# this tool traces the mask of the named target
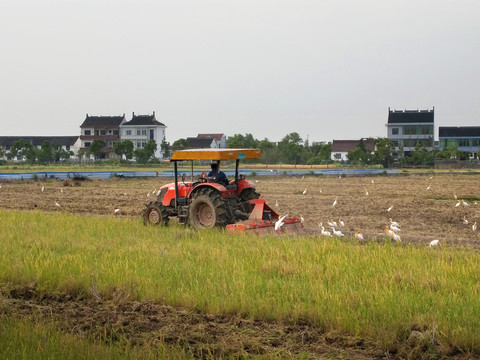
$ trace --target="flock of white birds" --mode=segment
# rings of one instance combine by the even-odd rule
[[[346,235],[341,231],[345,226],[345,222],[340,218],[338,222],[331,220],[327,221],[327,224],[330,230],[325,227],[321,221],[319,224],[320,234],[325,237],[336,237],[340,238]],[[385,236],[393,241],[398,243],[402,241],[400,234],[401,231],[399,223],[390,218],[389,219],[389,224],[385,225],[384,230]],[[463,199],[459,199],[455,193],[453,197],[456,202],[455,207],[465,206],[469,206],[468,202]],[[353,237],[361,242],[365,242],[366,238],[361,231],[356,231],[353,235]],[[434,239],[428,243],[428,247],[436,247],[440,245],[440,239]],[[286,215],[285,214],[275,225],[275,231],[281,226]],[[475,234],[478,228],[476,220],[470,227]],[[336,196],[331,206],[334,207],[338,205],[338,200]],[[470,225],[468,220],[464,215],[463,220],[463,225]],[[393,210],[394,206],[392,205],[385,210],[388,214]],[[277,199],[275,205],[276,209],[279,210],[280,206]],[[302,196],[307,194],[307,190],[306,186],[302,192]],[[432,186],[428,185],[426,191],[432,190]],[[365,188],[365,195],[369,197],[369,192]],[[375,181],[372,178],[371,183],[375,185]],[[477,236],[480,241],[480,231]],[[473,205],[477,205],[476,200]],[[432,180],[433,176],[428,179]],[[305,179],[303,175],[301,179]],[[319,193],[322,193],[321,188]],[[303,217],[301,217],[302,221],[303,223]]]

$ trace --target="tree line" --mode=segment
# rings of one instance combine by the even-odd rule
[[[278,142],[272,142],[266,138],[262,140],[256,139],[251,133],[241,134],[235,134],[227,138],[227,148],[258,148],[262,150],[262,158],[248,161],[269,164],[299,164],[313,165],[334,163],[331,159],[332,145],[326,142],[314,142],[310,143],[308,139],[304,140],[296,131],[286,135]],[[10,151],[5,154],[0,151],[0,156],[6,155],[9,160],[16,158],[23,159],[28,163],[38,163],[42,164],[64,162],[74,156],[79,158],[88,157],[101,158],[106,144],[101,140],[94,140],[87,151],[81,149],[75,154],[71,151],[67,151],[47,140],[38,148],[25,139],[18,139],[12,145]],[[348,152],[348,159],[347,163],[362,166],[368,165],[389,167],[394,163],[395,151],[392,141],[387,138],[372,139],[376,148],[373,152],[366,148],[365,141],[361,139],[355,149]],[[431,151],[418,144],[409,156],[398,159],[399,165],[433,165],[436,159],[452,159],[464,160],[469,158],[469,153],[452,147],[443,150],[435,149]],[[154,157],[158,145],[155,140],[149,140],[143,148],[134,148],[134,143],[130,140],[122,140],[114,143],[113,150],[120,161],[130,161],[134,159],[137,163],[142,164],[154,163],[160,161]],[[182,137],[171,144],[164,139],[160,145],[164,158],[169,158],[174,151],[189,148],[188,141]]]

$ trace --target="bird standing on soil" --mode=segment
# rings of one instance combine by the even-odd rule
[[[431,247],[435,247],[439,244],[439,240],[437,239],[433,240],[429,243],[430,248]]]
[[[120,209],[118,208],[114,210],[114,213],[117,214],[120,212]]]
[[[322,226],[321,227],[321,234],[324,236],[332,237],[332,234]]]
[[[387,210],[387,212],[389,212],[393,209],[393,205],[391,205]]]
[[[355,235],[355,238],[361,241],[364,241],[365,240],[363,235],[360,231],[356,231],[354,237]]]
[[[305,188],[302,194],[302,195],[306,195],[307,191],[307,188]]]
[[[336,230],[336,229],[332,227],[332,231],[335,236],[340,237],[344,237],[344,235],[340,230]]]
[[[477,223],[476,220],[472,226],[472,231],[475,232],[476,232],[477,228]]]
[[[335,198],[334,203],[333,201],[332,207],[335,207],[337,204],[337,198]]]
[[[426,189],[426,190],[430,190],[431,189],[431,185],[428,185]]]
[[[56,201],[55,202],[55,206],[59,208],[62,206]]]
[[[464,216],[463,219],[463,224],[468,225],[468,219],[467,221],[466,216]]]

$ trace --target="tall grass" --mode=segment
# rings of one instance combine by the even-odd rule
[[[194,358],[181,349],[165,347],[161,344],[153,348],[149,347],[133,347],[128,343],[120,343],[108,344],[82,339],[67,333],[62,333],[52,324],[44,324],[29,320],[22,320],[0,317],[0,352],[2,360],[13,359],[18,360],[23,359],[27,360],[44,359],[80,360],[99,359],[141,359],[145,360],[152,359],[176,359],[181,360]]]
[[[407,338],[413,328],[431,332],[432,340],[448,350],[456,348],[480,353],[480,339],[477,332],[480,327],[480,254],[471,249],[445,247],[436,249],[409,245],[400,246],[388,243],[359,245],[353,240],[335,240],[312,237],[292,238],[265,238],[229,235],[221,231],[195,231],[189,228],[175,225],[166,228],[144,227],[140,220],[114,218],[86,217],[64,214],[47,215],[37,212],[0,212],[0,282],[18,285],[36,283],[40,291],[80,294],[98,293],[100,297],[111,298],[119,295],[131,299],[150,299],[215,313],[238,313],[251,317],[293,322],[305,319],[319,325],[323,330],[377,339],[386,348],[400,338]]]

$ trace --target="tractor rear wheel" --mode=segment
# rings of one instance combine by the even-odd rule
[[[192,201],[189,207],[189,223],[196,228],[203,228],[224,227],[231,222],[229,222],[229,214],[227,202],[223,199],[217,191],[213,190],[205,190],[207,191],[202,191],[197,194]]]
[[[148,204],[145,209],[143,215],[143,220],[145,225],[168,225],[169,218],[166,214],[166,209],[160,202],[155,201]]]

